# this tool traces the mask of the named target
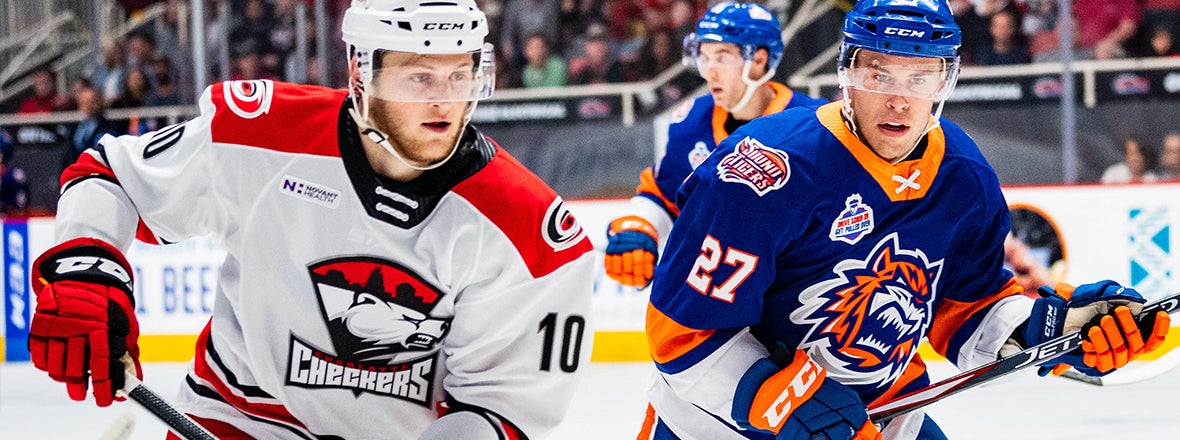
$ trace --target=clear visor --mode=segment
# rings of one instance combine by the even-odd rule
[[[853,62],[851,67],[842,67],[841,78],[844,86],[871,92],[937,101],[945,100],[953,88],[958,68],[951,60],[931,58],[929,63],[887,64],[875,59],[863,63]]]
[[[490,97],[494,89],[494,56],[491,44],[485,44],[483,50],[456,54],[421,54],[409,52],[378,50],[373,54],[374,67],[368,93],[378,99],[397,102],[445,102],[476,101]]]
[[[683,49],[683,63],[691,67],[695,66],[702,75],[711,68],[741,70],[745,61],[742,55],[731,50],[720,51],[712,50],[702,50],[702,43],[712,43],[736,46],[731,43],[727,43],[705,39],[700,39],[697,34],[693,33],[685,37]]]

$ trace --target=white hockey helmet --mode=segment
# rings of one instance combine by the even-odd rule
[[[386,135],[376,130],[369,121],[369,97],[391,101],[410,102],[468,102],[467,119],[474,110],[476,101],[490,97],[494,89],[494,47],[483,40],[489,32],[486,17],[473,0],[354,0],[343,16],[342,27],[343,40],[348,45],[351,67],[350,86],[355,118],[364,132],[400,159],[400,155],[388,144]],[[374,78],[383,77],[380,62],[385,52],[425,55],[470,54],[473,58],[473,70],[470,76],[438,78],[422,82],[418,76],[399,84],[374,84]],[[442,165],[443,161],[425,169]]]

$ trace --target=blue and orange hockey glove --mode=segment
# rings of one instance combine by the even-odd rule
[[[658,253],[657,245],[658,235],[653,225],[647,220],[638,216],[626,216],[613,220],[608,227],[607,235],[608,241],[604,263],[607,275],[620,284],[640,288],[646,287],[651,282]]]
[[[1145,301],[1138,292],[1110,280],[1076,286],[1057,284],[1056,289],[1045,287],[1040,288],[1041,299],[1036,300],[1023,337],[1029,346],[1038,344],[1064,334],[1081,331],[1083,335],[1082,347],[1051,362],[1059,363],[1050,370],[1055,374],[1060,374],[1070,367],[1090,376],[1102,376],[1124,366],[1132,360],[1161,346],[1170,327],[1170,316],[1162,311],[1152,315],[1139,317]],[[1041,368],[1040,375],[1047,375],[1050,368]]]
[[[142,379],[137,341],[139,334],[132,292],[132,273],[129,264],[120,251],[106,242],[91,238],[75,238],[53,247],[40,256],[33,264],[33,287],[37,294],[37,302],[30,326],[28,343],[32,362],[36,368],[47,372],[53,380],[65,383],[70,399],[84,401],[89,385],[93,385],[93,395],[98,406],[109,406],[113,400],[125,400],[114,392],[123,388],[128,373]]]
[[[761,359],[749,368],[740,380],[734,398],[731,417],[744,429],[754,430],[775,435],[776,440],[807,440],[815,438],[865,440],[879,440],[883,437],[868,416],[866,407],[856,392],[833,379],[827,378],[825,369],[810,359],[804,350],[795,350],[791,358],[776,362],[768,358]]]

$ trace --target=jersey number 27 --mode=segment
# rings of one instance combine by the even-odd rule
[[[758,260],[758,256],[730,247],[723,249],[721,243],[715,238],[707,234],[702,243],[701,252],[688,276],[686,283],[702,294],[724,301],[732,303],[734,298],[734,291],[745,281],[755,268]],[[723,282],[719,285],[714,286],[712,274],[723,262],[727,265],[736,267],[735,271]]]

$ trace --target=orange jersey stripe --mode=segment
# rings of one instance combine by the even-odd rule
[[[821,106],[817,111],[817,116],[820,121],[845,147],[870,174],[892,201],[914,200],[924,197],[936,176],[945,152],[945,136],[940,126],[933,129],[928,133],[928,145],[922,157],[916,160],[903,161],[896,164],[891,164],[876,154],[848,129],[841,114],[842,103],[838,101]],[[899,186],[898,176],[903,179],[912,179],[913,185]],[[899,193],[898,188],[903,188]]]
[[[963,302],[947,299],[943,301],[934,314],[935,318],[927,337],[935,351],[945,357],[950,342],[956,330],[974,314],[1000,300],[1009,296],[1021,294],[1023,290],[1013,279],[1009,280],[999,291],[979,300],[970,302]]]
[[[679,216],[679,210],[673,201],[663,194],[656,182],[653,167],[648,167],[641,173],[640,182],[636,189],[636,193],[644,193],[653,195],[660,199],[663,203],[665,208],[675,216]]]
[[[648,403],[645,413],[645,417],[640,430],[637,436],[637,440],[651,440],[656,423],[656,416],[654,408]]]
[[[766,85],[770,87],[774,92],[774,97],[764,110],[761,116],[777,113],[785,109],[793,96],[793,91],[783,84],[775,82],[767,82]],[[729,112],[718,105],[714,105],[712,116],[712,123],[715,145],[720,145],[724,139],[731,134],[725,128],[725,123],[729,116]]]
[[[715,332],[711,330],[698,330],[683,326],[657,309],[649,302],[646,315],[646,330],[652,359],[658,363],[666,363],[676,359],[695,348],[709,338]]]

